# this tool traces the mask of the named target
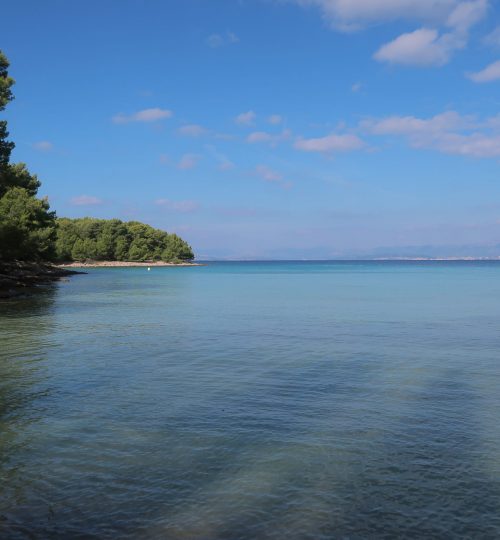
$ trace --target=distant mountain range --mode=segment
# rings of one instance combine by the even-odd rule
[[[288,248],[273,250],[259,254],[229,253],[222,250],[208,250],[199,253],[198,260],[286,260],[347,260],[396,259],[483,259],[500,260],[500,244],[493,245],[434,245],[412,246],[384,246],[364,251],[354,251],[334,252],[331,248],[321,247],[303,249],[299,248]]]

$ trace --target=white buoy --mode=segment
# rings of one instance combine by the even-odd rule
[[[149,267],[146,269],[149,271],[152,269]]]

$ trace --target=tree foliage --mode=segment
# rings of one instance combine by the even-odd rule
[[[55,254],[55,214],[49,211],[49,205],[46,199],[38,199],[30,195],[27,190],[19,187],[13,187],[6,192],[4,196],[0,198],[0,235],[1,257],[6,260],[19,259],[52,259]]]
[[[0,111],[4,110],[5,106],[13,99],[13,95],[11,91],[11,88],[15,81],[10,77],[8,73],[9,63],[7,59],[4,54],[0,50]]]
[[[36,196],[40,183],[35,175],[32,175],[23,163],[11,164],[9,159],[15,144],[8,140],[7,122],[3,119],[0,123],[0,259],[8,260],[15,259],[52,259],[55,254],[55,213],[49,211],[49,205],[47,199],[37,199]],[[0,50],[0,111],[4,110],[9,101],[13,99],[11,88],[15,81],[8,75],[9,63]]]
[[[8,103],[13,99],[11,88],[14,83],[14,81],[8,74],[9,63],[4,54],[0,50],[0,111],[3,111]],[[0,124],[0,176],[2,173],[4,168],[6,168],[9,162],[11,152],[14,147],[14,143],[8,141],[7,121],[1,119]]]
[[[62,218],[56,221],[55,213],[50,211],[47,199],[36,198],[40,183],[36,175],[31,174],[23,163],[11,164],[10,157],[15,144],[8,140],[7,122],[0,119],[0,260],[34,260],[39,259],[52,260],[56,259],[65,261],[90,259],[99,260],[127,260],[138,261],[149,260],[184,261],[193,259],[194,255],[189,245],[179,237],[134,221],[126,223],[116,220],[101,220],[89,218],[71,220]],[[11,88],[15,81],[8,74],[9,63],[0,50],[0,112],[13,98]]]
[[[59,261],[106,260],[131,261],[146,261],[146,260],[171,262],[192,260],[194,255],[190,246],[183,240],[177,236],[136,221],[124,222],[117,219],[105,220],[86,217],[78,219],[58,218],[57,223],[56,256]]]

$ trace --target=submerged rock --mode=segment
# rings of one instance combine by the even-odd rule
[[[65,269],[54,266],[48,263],[19,261],[0,261],[0,299],[12,298],[16,296],[25,295],[34,289],[48,283],[53,282],[72,275],[86,273],[83,272]]]

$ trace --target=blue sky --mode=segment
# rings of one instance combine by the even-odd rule
[[[199,257],[258,258],[324,258],[387,254],[494,254],[500,239],[500,15],[496,0],[135,0],[37,1],[19,0],[2,5],[1,47],[10,60],[16,98],[6,110],[12,140],[17,143],[13,159],[26,162],[43,182],[42,192],[60,216],[136,219],[179,234],[190,242]]]

